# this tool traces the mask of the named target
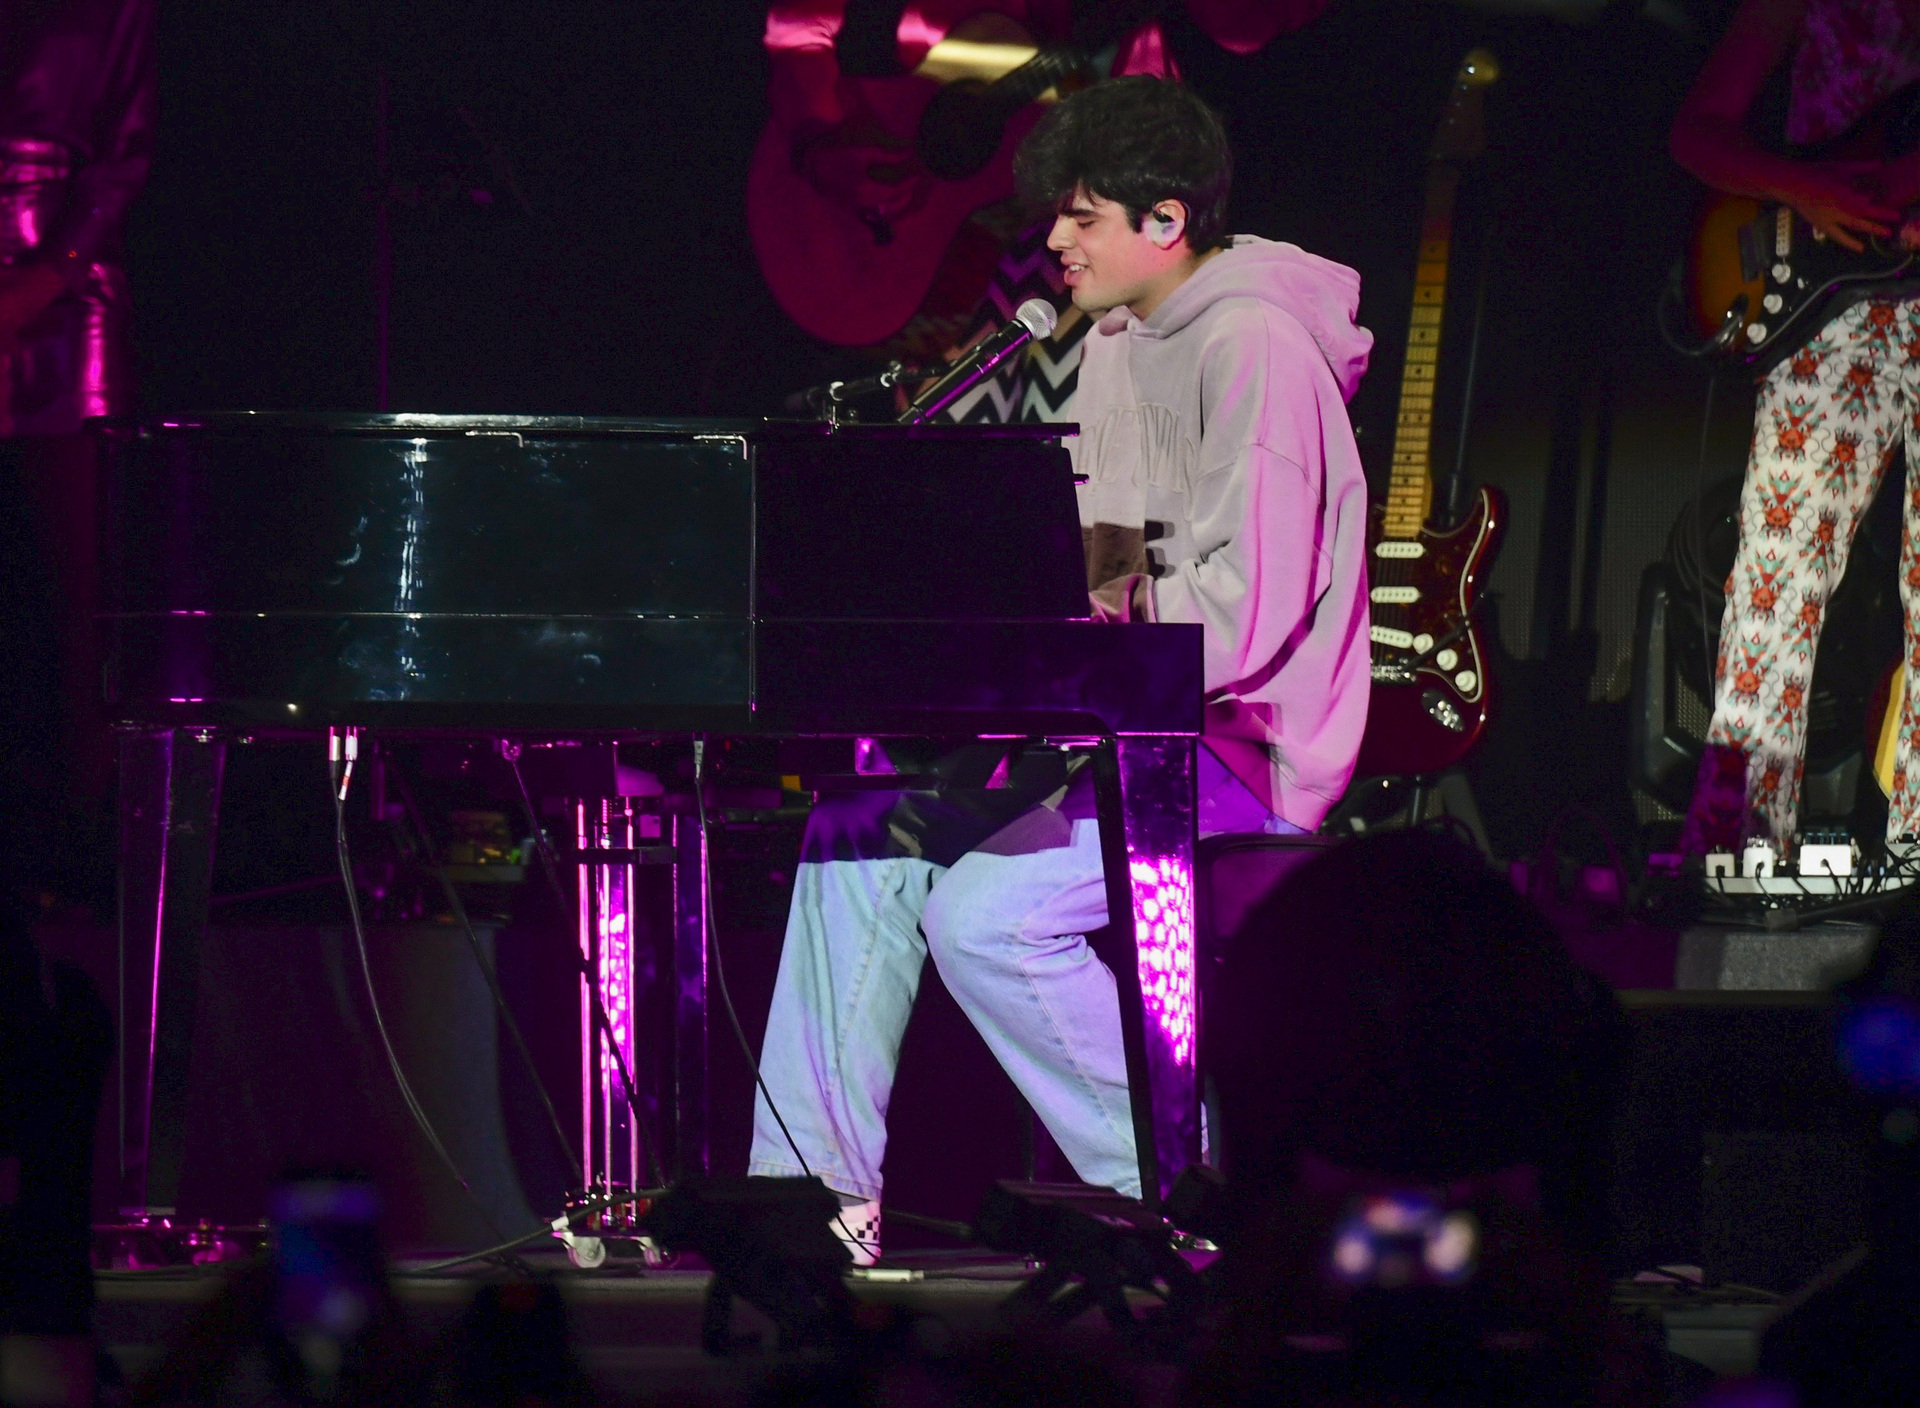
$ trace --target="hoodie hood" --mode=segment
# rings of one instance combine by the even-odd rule
[[[1226,298],[1255,297],[1287,313],[1305,327],[1324,357],[1345,400],[1350,400],[1367,367],[1373,336],[1356,322],[1361,279],[1355,270],[1310,253],[1292,244],[1235,234],[1226,249],[1206,261],[1145,320],[1137,322],[1135,336],[1165,337],[1179,332],[1213,304]],[[1124,307],[1107,314],[1098,324],[1101,333],[1117,333],[1135,321]]]

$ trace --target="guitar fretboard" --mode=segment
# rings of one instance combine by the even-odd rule
[[[1432,415],[1448,270],[1452,218],[1460,171],[1449,163],[1437,163],[1430,170],[1401,388],[1390,477],[1383,518],[1383,536],[1388,539],[1416,539],[1431,512],[1433,491],[1431,468]]]

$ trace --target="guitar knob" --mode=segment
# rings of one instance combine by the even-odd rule
[[[1465,732],[1466,722],[1458,707],[1438,689],[1427,689],[1422,696],[1422,705],[1434,720],[1452,732]]]
[[[1780,312],[1785,304],[1781,295],[1769,293],[1762,299],[1763,307],[1767,312],[1776,314]]]
[[[1765,340],[1769,331],[1764,323],[1755,322],[1748,325],[1745,331],[1746,335],[1750,342],[1757,345]]]
[[[1422,632],[1415,635],[1412,641],[1412,648],[1415,653],[1423,655],[1433,647],[1434,639],[1431,634]]]
[[[1457,688],[1464,694],[1472,694],[1478,683],[1478,677],[1475,671],[1466,668],[1454,676],[1454,682]]]
[[[1442,671],[1451,671],[1459,661],[1458,653],[1450,647],[1440,651],[1435,658],[1435,663]]]
[[[1772,281],[1779,284],[1786,284],[1791,281],[1793,272],[1791,266],[1783,262],[1773,264],[1769,272]]]

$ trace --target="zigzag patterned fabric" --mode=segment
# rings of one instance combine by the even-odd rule
[[[995,268],[986,293],[977,308],[963,345],[1009,321],[1020,304],[1033,297],[1047,298],[1063,316],[1053,337],[1034,343],[1009,368],[958,400],[942,417],[961,424],[1070,421],[1080,356],[1080,343],[1091,323],[1073,310],[1058,256],[1045,246],[1053,222],[1049,219],[1032,225],[1014,238]]]

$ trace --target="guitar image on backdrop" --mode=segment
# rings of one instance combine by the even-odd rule
[[[1182,0],[1115,0],[1090,6],[1051,0],[782,0],[770,6],[765,41],[770,59],[770,119],[754,151],[747,186],[747,221],[763,276],[780,306],[804,331],[829,343],[860,347],[886,343],[893,355],[924,361],[959,341],[1004,247],[1022,225],[1011,174],[1012,154],[1051,97],[1104,77],[1138,73],[1179,78],[1158,18]],[[1327,0],[1183,0],[1190,20],[1220,46],[1244,55],[1319,15]]]

